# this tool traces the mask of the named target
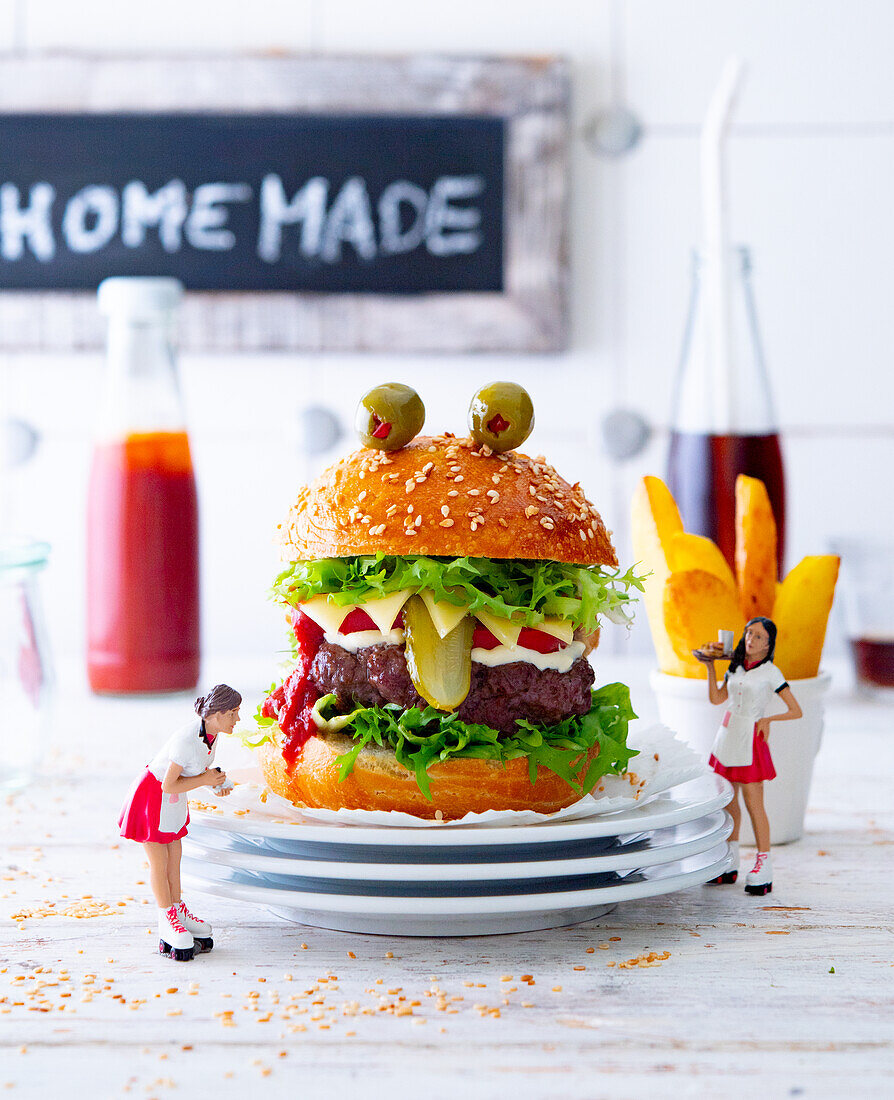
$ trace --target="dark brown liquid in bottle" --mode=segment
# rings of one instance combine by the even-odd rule
[[[894,638],[861,638],[851,640],[858,681],[881,687],[894,687]]]
[[[739,473],[760,479],[766,486],[777,527],[777,556],[779,575],[783,575],[785,540],[785,490],[779,434],[749,435],[720,435],[672,431],[668,462],[668,484],[679,508],[685,529],[690,532],[712,538],[734,569],[735,541],[735,481]]]

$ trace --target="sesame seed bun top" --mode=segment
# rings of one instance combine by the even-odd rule
[[[390,452],[362,448],[339,461],[301,490],[278,534],[283,561],[375,554],[549,560],[586,565],[618,566],[617,557],[602,518],[577,485],[571,486],[543,458],[533,459],[516,451],[497,455],[472,439],[447,435],[416,438],[404,448]]]

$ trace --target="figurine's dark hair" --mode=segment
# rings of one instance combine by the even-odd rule
[[[242,701],[242,697],[240,693],[226,684],[218,684],[211,689],[209,693],[196,699],[195,704],[195,712],[204,719],[216,713],[229,711],[239,707]]]
[[[745,625],[745,629],[758,622],[766,629],[769,639],[769,647],[767,656],[754,667],[770,662],[774,657],[777,632],[776,624],[768,618],[759,616],[749,620]],[[732,673],[744,665],[746,657],[745,640],[745,630],[742,635],[733,653],[727,673]]]

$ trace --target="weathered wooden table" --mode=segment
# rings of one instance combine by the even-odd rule
[[[90,697],[71,675],[60,690],[55,740],[44,780],[0,802],[0,1084],[14,1097],[98,1096],[297,1096],[301,1095],[385,1097],[658,1097],[891,1095],[894,1088],[894,860],[894,706],[852,698],[843,669],[832,689],[804,840],[774,850],[775,891],[765,898],[748,898],[740,887],[701,887],[652,900],[622,904],[599,922],[538,933],[458,939],[407,939],[332,932],[281,922],[264,911],[214,898],[198,899],[215,926],[215,950],[181,965],[156,955],[155,919],[140,848],[116,836],[115,818],[128,784],[153,748],[190,715],[189,699],[101,700]],[[625,677],[645,718],[655,718],[644,669],[601,668],[600,675]],[[668,958],[642,966],[651,952]],[[245,692],[252,709],[260,692]]]

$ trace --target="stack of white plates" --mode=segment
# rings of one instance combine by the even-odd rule
[[[203,892],[259,904],[292,921],[345,931],[422,936],[472,935],[527,931],[578,923],[604,915],[618,902],[661,895],[707,882],[729,868],[730,817],[722,810],[732,793],[728,783],[712,773],[670,789],[642,805],[616,813],[532,825],[444,826],[425,828],[323,824],[307,818],[286,821],[260,804],[249,813],[220,804],[222,813],[193,812],[184,850],[184,878]]]

